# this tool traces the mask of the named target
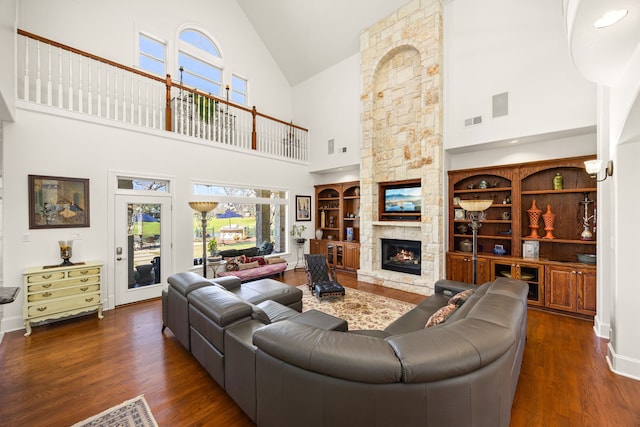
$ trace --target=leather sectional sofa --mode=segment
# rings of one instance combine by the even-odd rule
[[[509,426],[511,408],[520,370],[526,337],[528,284],[517,280],[500,278],[479,287],[443,280],[436,283],[434,294],[381,331],[337,331],[295,320],[298,312],[274,302],[262,302],[265,310],[219,292],[197,288],[188,293],[189,316],[182,320],[191,322],[191,351],[203,366],[216,365],[206,369],[258,426],[418,426]],[[442,323],[425,329],[425,323],[440,309],[449,305],[450,297],[471,287],[475,292]],[[217,359],[199,349],[197,334],[204,334],[204,341],[218,341],[213,347],[224,356]]]

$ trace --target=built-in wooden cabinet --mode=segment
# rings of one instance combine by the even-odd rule
[[[596,265],[581,263],[577,258],[579,254],[596,254],[596,244],[593,218],[596,198],[596,183],[584,170],[584,161],[595,157],[586,156],[502,166],[449,171],[449,195],[447,278],[471,282],[471,251],[468,244],[472,241],[472,233],[466,213],[459,205],[459,200],[472,199],[490,199],[494,202],[485,212],[478,234],[478,284],[500,277],[513,277],[529,283],[529,305],[582,315],[594,316],[596,304]],[[523,243],[530,241],[538,246],[538,255],[534,257],[523,257]],[[555,215],[553,222],[546,225],[542,217],[548,210]],[[539,210],[537,224],[534,224],[536,215],[528,212],[535,205]],[[501,246],[505,252],[502,256],[494,250]],[[489,277],[483,272],[489,262]]]
[[[316,206],[315,225],[315,230],[322,230],[322,239],[310,239],[310,253],[320,253],[326,256],[330,265],[338,269],[349,271],[355,271],[359,268],[360,248],[360,185],[358,181],[320,185],[315,187]]]

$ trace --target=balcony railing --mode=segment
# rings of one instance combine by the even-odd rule
[[[308,161],[308,130],[295,124],[274,118],[257,111],[255,106],[251,109],[173,82],[169,74],[165,79],[50,40],[18,29],[17,56],[18,99],[42,105],[150,128],[162,129],[213,143],[224,144],[238,148],[299,161]]]

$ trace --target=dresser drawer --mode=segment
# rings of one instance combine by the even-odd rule
[[[100,273],[100,269],[98,268],[87,268],[83,269],[71,270],[67,273],[69,277],[80,277],[85,276],[96,275]]]
[[[91,276],[87,277],[80,277],[53,282],[40,283],[29,285],[27,291],[29,293],[34,292],[51,291],[56,289],[65,288],[73,286],[85,285],[92,284],[100,282],[100,276]]]
[[[94,292],[99,291],[101,285],[97,284],[91,285],[82,285],[74,287],[57,290],[48,290],[41,292],[33,293],[29,294],[28,299],[29,302],[44,301],[67,296],[75,295],[79,295],[86,294]]]
[[[27,308],[27,313],[29,317],[39,317],[46,316],[50,314],[79,309],[84,307],[97,306],[101,302],[99,293],[95,293],[73,297],[65,299],[56,300],[30,305]]]
[[[48,273],[44,272],[46,273],[35,274],[27,276],[27,283],[36,283],[52,281],[61,279],[65,278],[65,272],[56,272]]]

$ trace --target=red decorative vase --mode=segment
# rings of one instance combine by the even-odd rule
[[[529,219],[529,228],[531,229],[530,234],[526,238],[540,238],[539,233],[538,235],[539,222],[542,211],[537,207],[535,198],[534,200],[533,198],[531,207],[527,211]]]
[[[542,216],[544,222],[546,234],[543,238],[546,239],[554,239],[552,232],[555,228],[553,227],[556,216],[551,210],[551,206],[547,204],[547,210]]]

